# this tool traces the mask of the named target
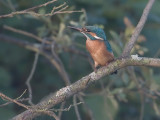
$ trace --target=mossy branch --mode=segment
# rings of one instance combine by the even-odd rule
[[[52,94],[51,94],[42,101],[36,105],[32,111],[28,110],[14,117],[13,120],[21,119],[26,120],[31,119],[41,114],[38,114],[40,113],[35,111],[43,109],[47,110],[56,105],[66,100],[75,94],[86,89],[88,86],[97,81],[101,78],[112,73],[116,70],[129,66],[147,66],[160,67],[160,59],[153,58],[149,58],[134,56],[130,57],[132,58],[126,58],[118,59],[111,63],[106,67],[103,67],[98,70],[97,73],[93,72],[86,76],[82,78],[76,82],[70,85],[60,89],[60,90]]]

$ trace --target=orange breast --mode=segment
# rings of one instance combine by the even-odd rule
[[[114,60],[114,58],[113,53],[108,52],[106,48],[105,43],[103,41],[95,40],[88,40],[87,38],[86,43],[86,47],[87,49],[90,53],[94,61],[98,64],[102,66],[104,66],[108,63]]]

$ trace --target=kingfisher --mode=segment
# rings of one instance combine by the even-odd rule
[[[102,66],[107,66],[110,62],[114,61],[114,55],[110,44],[106,37],[105,32],[101,28],[94,26],[77,27],[75,27],[67,26],[70,28],[76,30],[80,32],[85,36],[87,40],[86,41],[86,47],[92,58],[94,62],[94,69],[95,73],[97,71],[97,67]],[[118,73],[116,72],[118,71],[114,72],[114,73]]]

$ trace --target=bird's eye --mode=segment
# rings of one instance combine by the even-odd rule
[[[90,30],[83,27],[82,30],[84,32],[92,32]]]

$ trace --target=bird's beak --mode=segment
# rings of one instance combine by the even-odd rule
[[[80,32],[82,31],[82,29],[77,27],[67,26],[70,28],[76,30]]]

